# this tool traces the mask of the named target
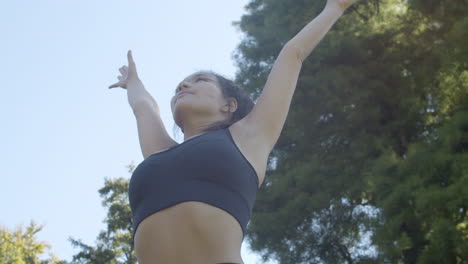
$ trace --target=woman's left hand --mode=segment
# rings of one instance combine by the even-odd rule
[[[344,11],[350,6],[354,3],[358,1],[359,0],[327,0],[327,6],[335,6],[339,8],[343,11]]]

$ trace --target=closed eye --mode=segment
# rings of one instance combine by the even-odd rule
[[[210,79],[198,77],[194,80],[197,82],[200,80],[207,81],[211,80]],[[180,92],[180,88],[178,86],[175,90],[175,93],[176,95],[179,90]]]

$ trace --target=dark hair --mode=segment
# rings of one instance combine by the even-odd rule
[[[213,75],[215,76],[219,84],[223,95],[225,99],[232,97],[236,99],[237,103],[237,108],[235,112],[233,112],[231,118],[225,120],[217,121],[213,123],[207,128],[206,128],[201,132],[206,132],[219,129],[226,128],[245,117],[252,109],[255,105],[253,101],[244,90],[241,89],[237,84],[221,75],[216,73],[212,71],[201,71],[201,72]],[[183,128],[179,127],[183,133],[184,133]],[[177,128],[178,126],[176,123],[175,125]]]

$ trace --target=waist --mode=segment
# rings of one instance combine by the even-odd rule
[[[226,212],[216,207],[203,203],[195,201],[188,201],[170,207],[157,212],[149,216],[142,221],[136,231],[134,240],[136,254],[141,264],[142,263],[213,263],[227,261],[242,263],[240,252],[243,235],[242,230],[238,222],[230,215]]]

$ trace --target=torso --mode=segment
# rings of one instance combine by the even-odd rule
[[[194,201],[180,203],[157,212],[144,219],[140,224],[135,235],[135,250],[140,264],[170,264],[175,263],[212,264],[226,262],[243,263],[241,256],[242,230],[239,224],[235,218],[223,210],[205,203]],[[254,168],[259,178],[260,186],[264,181],[269,150],[260,145],[253,135],[243,128],[241,123],[237,122],[229,127],[232,136],[238,148]]]

